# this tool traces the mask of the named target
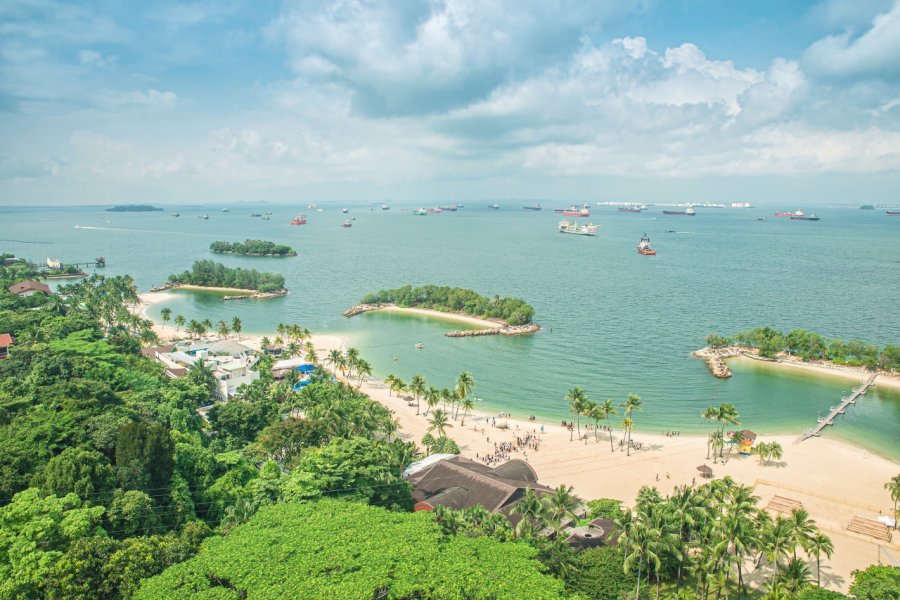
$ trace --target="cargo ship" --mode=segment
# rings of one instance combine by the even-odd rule
[[[458,206],[456,204],[452,204],[448,206],[441,206],[438,208],[442,211],[446,211],[455,212],[458,210]]]
[[[352,227],[352,223],[350,220],[346,220],[342,223],[342,227],[344,228],[348,228]]]
[[[646,233],[645,233],[641,238],[637,248],[638,252],[642,255],[656,255],[656,251],[652,249],[649,238]]]
[[[536,205],[524,206],[523,207],[524,210],[529,210],[538,211],[542,210],[542,208],[540,204],[534,204]]]
[[[430,214],[439,214],[443,212],[442,208],[434,207],[436,208],[432,208],[426,209],[426,212]]]
[[[500,205],[496,203],[489,205],[489,208],[494,209],[496,209],[495,210],[500,208]]]
[[[696,212],[693,207],[689,207],[683,211],[669,210],[662,210],[663,214],[670,215],[693,216],[695,216]]]
[[[793,212],[776,212],[773,214],[777,217],[802,217],[806,214],[802,211],[798,210]]]
[[[800,214],[798,215],[794,215],[789,218],[792,220],[802,220],[815,221],[819,221],[820,219],[814,212],[809,215]]]
[[[591,223],[584,225],[579,225],[576,221],[570,222],[567,220],[563,220],[558,224],[558,228],[561,233],[589,236],[594,236],[599,229],[599,225],[595,225]]]
[[[629,206],[619,207],[618,210],[619,212],[634,213],[639,213],[646,209],[646,206],[642,205],[640,206]]]
[[[307,223],[307,220],[306,215],[299,215],[293,219],[290,224],[293,225],[303,225]]]
[[[564,216],[577,217],[589,217],[590,215],[589,209],[585,206],[580,209],[573,205],[569,208],[561,211]]]
[[[900,216],[900,211],[892,211],[888,210],[890,211],[886,211],[886,216]]]

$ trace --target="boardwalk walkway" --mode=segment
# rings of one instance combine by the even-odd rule
[[[837,406],[832,408],[828,416],[821,420],[815,428],[808,430],[793,443],[797,444],[811,437],[818,436],[823,428],[829,425],[833,425],[835,419],[838,415],[843,414],[844,410],[851,404],[855,403],[859,396],[865,394],[868,389],[875,381],[877,374],[871,374],[863,383],[859,388],[855,389],[851,395],[845,398],[842,398],[842,402]]]

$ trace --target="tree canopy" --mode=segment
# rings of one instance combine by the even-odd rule
[[[219,263],[208,260],[199,260],[194,262],[191,270],[178,274],[171,274],[168,279],[170,283],[202,286],[209,287],[223,287],[255,290],[261,292],[272,292],[284,289],[285,285],[284,277],[279,274],[255,271],[254,269],[231,268]]]
[[[276,244],[270,241],[246,239],[245,242],[237,242],[215,241],[210,246],[210,250],[214,253],[234,254],[252,256],[296,256],[297,252],[289,246]]]
[[[419,307],[445,311],[459,312],[475,316],[501,319],[511,325],[520,325],[530,323],[534,315],[534,309],[522,299],[496,296],[489,298],[469,289],[454,287],[428,285],[414,288],[407,285],[399,288],[382,290],[364,297],[361,302],[366,304],[385,303],[392,303],[402,307]]]

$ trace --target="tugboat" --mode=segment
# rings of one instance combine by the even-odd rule
[[[343,214],[347,214],[349,212],[347,208],[343,208],[342,211]]]
[[[815,213],[811,213],[809,216],[802,214],[793,215],[789,218],[792,220],[800,220],[815,221],[819,221],[820,219]],[[800,212],[802,211],[797,211]]]
[[[346,220],[342,223],[342,227],[344,228],[348,228],[352,227],[352,223],[350,220]]]
[[[169,214],[173,217],[180,217],[180,213],[178,212],[174,212]]]
[[[390,210],[390,207],[386,204],[382,204],[381,206],[381,210],[386,211],[386,210]]]
[[[500,205],[496,203],[489,205],[489,208],[494,209],[496,210],[500,208]]]
[[[558,225],[558,229],[560,233],[589,236],[594,236],[599,229],[599,225],[595,225],[591,223],[584,225],[579,225],[576,221],[570,222],[567,220],[562,220]]]
[[[542,210],[542,208],[540,204],[534,204],[536,205],[527,206],[523,206],[524,211],[525,210],[529,210],[538,211]]]
[[[293,225],[303,225],[307,223],[307,220],[306,215],[299,215],[293,219],[290,224]]]
[[[208,215],[204,215],[200,215],[197,217],[204,220],[208,220],[209,219]]]
[[[656,255],[656,251],[651,247],[649,238],[646,233],[644,233],[637,247],[638,252],[642,255]]]
[[[663,214],[671,215],[690,216],[695,216],[696,212],[692,207],[688,207],[686,210],[682,211],[666,210],[662,210]]]

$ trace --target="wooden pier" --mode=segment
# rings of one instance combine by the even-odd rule
[[[850,405],[855,403],[858,397],[865,394],[868,388],[872,386],[878,374],[872,374],[864,381],[860,387],[853,390],[850,396],[843,398],[840,404],[832,408],[827,417],[820,419],[816,427],[808,430],[793,443],[797,444],[811,437],[818,436],[825,427],[834,424],[835,418],[839,415],[844,414],[845,409]]]

